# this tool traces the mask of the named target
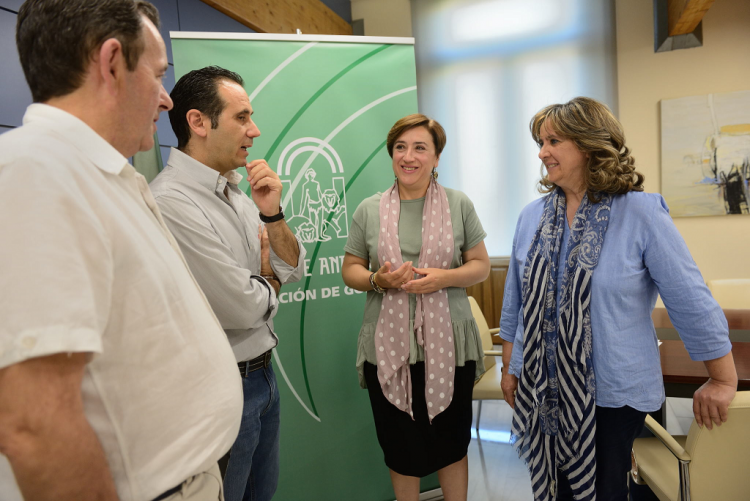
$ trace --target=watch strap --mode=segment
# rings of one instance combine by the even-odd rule
[[[270,216],[265,216],[261,211],[259,214],[260,220],[264,223],[272,223],[280,220],[285,218],[283,211],[281,206],[279,206],[279,212],[275,215],[268,217]]]

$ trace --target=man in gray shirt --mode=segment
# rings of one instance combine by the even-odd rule
[[[177,82],[171,94],[174,105],[169,117],[179,145],[171,151],[168,166],[151,182],[151,188],[167,225],[179,244],[191,269],[223,327],[235,354],[243,380],[244,407],[239,436],[231,448],[224,478],[225,496],[228,501],[248,499],[263,501],[270,500],[276,489],[279,471],[279,394],[271,362],[271,351],[278,343],[271,320],[277,312],[279,287],[285,283],[298,281],[302,277],[305,249],[286,224],[280,205],[282,186],[280,179],[264,160],[247,161],[248,150],[261,132],[252,120],[253,111],[240,75],[221,68],[213,66],[189,72]],[[234,170],[245,166],[252,189],[252,200],[236,186],[243,177]]]

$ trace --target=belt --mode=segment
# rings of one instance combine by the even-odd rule
[[[153,501],[159,501],[167,498],[176,493],[180,491],[182,487],[182,483],[166,491],[154,499]]]
[[[271,363],[272,351],[270,350],[265,353],[251,360],[238,363],[239,370],[242,377],[247,377],[250,373],[260,369],[268,367]]]

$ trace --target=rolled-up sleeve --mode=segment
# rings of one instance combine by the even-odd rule
[[[712,296],[682,237],[670,217],[666,203],[663,198],[659,197],[648,225],[648,238],[644,253],[644,262],[661,296],[673,325],[678,332],[692,360],[703,361],[719,358],[730,352],[732,347],[728,335],[728,327],[726,319],[721,308]]]
[[[236,261],[230,248],[221,240],[200,208],[187,198],[176,192],[158,196],[157,201],[165,222],[177,241],[192,272],[224,329],[251,329],[260,327],[274,317],[278,309],[278,299],[273,289],[266,280],[244,268]]]
[[[514,343],[510,365],[508,369],[509,373],[519,376],[522,363],[523,328],[522,305],[522,285],[517,263],[517,243],[521,226],[521,217],[519,217],[515,233],[507,276],[505,282],[499,334],[503,340]]]
[[[304,274],[304,261],[306,254],[306,250],[299,237],[296,237],[299,251],[299,257],[296,266],[291,266],[278,256],[271,246],[270,253],[270,259],[272,267],[281,284],[291,283],[300,281]]]

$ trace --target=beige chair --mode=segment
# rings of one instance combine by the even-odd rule
[[[480,380],[476,381],[473,390],[473,400],[479,400],[478,410],[476,424],[476,430],[478,434],[483,400],[492,400],[503,399],[501,387],[501,366],[496,363],[496,356],[502,356],[502,350],[493,350],[492,334],[499,332],[499,328],[490,329],[484,316],[478,304],[474,298],[470,296],[468,297],[471,307],[473,316],[477,324],[480,334],[484,355],[484,363],[486,371],[483,375]]]
[[[672,436],[648,415],[645,425],[655,434],[655,438],[637,438],[633,446],[634,460],[634,470],[630,473],[637,484],[647,484],[661,501],[737,501],[750,499],[750,391],[737,393],[730,406],[728,420],[720,426],[714,426],[712,430],[700,428],[694,420],[687,436]]]
[[[708,280],[707,286],[718,303],[723,309],[750,309],[750,279],[719,279],[717,280]],[[747,497],[750,498],[750,493]]]

